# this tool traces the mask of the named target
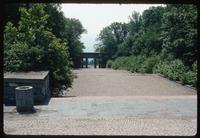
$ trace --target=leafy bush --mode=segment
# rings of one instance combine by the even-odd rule
[[[113,61],[112,60],[108,60],[106,64],[106,68],[112,68]]]
[[[197,63],[194,63],[192,66],[192,70],[184,73],[181,79],[181,80],[183,83],[184,84],[188,84],[196,87],[197,85]]]
[[[153,69],[155,65],[159,62],[159,57],[157,56],[151,56],[153,57],[146,58],[141,67],[140,72],[145,73],[153,73]]]
[[[115,60],[113,63],[112,68],[115,69],[123,69],[124,67],[124,69],[128,67],[124,64],[127,64],[127,57],[120,57],[116,59]]]
[[[162,74],[166,77],[167,77],[173,80],[177,80],[182,82],[184,84],[188,84],[196,87],[197,79],[197,65],[195,62],[192,66],[192,70],[189,70],[188,67],[184,66],[181,60],[173,60],[175,61],[170,61],[160,62],[159,65],[158,63],[154,69],[154,73],[158,73]]]
[[[186,68],[181,60],[174,60],[174,62],[173,60],[169,66],[168,75],[168,77],[173,80],[178,80],[178,82],[181,78],[183,74],[187,69]]]
[[[120,57],[116,59],[113,63],[113,64],[112,68],[115,69],[123,69],[131,71],[132,69],[133,67],[134,69],[134,58],[132,57]]]
[[[181,79],[181,80],[183,83],[184,84],[188,84],[196,87],[197,77],[197,73],[192,71],[187,71],[189,72],[184,73]]]
[[[184,65],[182,61],[180,60],[176,60],[178,59],[171,61],[160,62],[156,67],[154,72],[157,73],[163,74],[166,77],[170,78],[170,79],[178,81],[182,79],[181,78],[183,74],[187,69]]]
[[[120,57],[116,59],[113,63],[113,64],[112,68],[115,69],[123,69],[128,70],[132,72],[139,72],[141,66],[144,59],[143,57],[139,56],[135,57],[137,56],[130,56],[128,57]]]
[[[72,71],[71,73],[70,67],[71,63],[68,50],[65,43],[64,43],[59,39],[51,32],[45,26],[47,22],[48,15],[44,11],[42,5],[38,4],[34,4],[30,9],[20,8],[21,15],[18,27],[13,26],[13,24],[9,22],[6,24],[4,32],[4,67],[5,71],[31,71],[50,70],[50,78],[51,86],[56,87],[60,87],[61,85],[65,85],[70,86],[72,82],[73,76]]]
[[[130,57],[132,60],[131,72],[141,72],[141,67],[143,63],[143,62],[145,59],[145,57],[141,56],[132,56]]]
[[[192,71],[197,73],[197,68],[198,70],[197,66],[197,62],[194,62],[192,65]]]
[[[123,69],[128,70],[132,72],[149,73],[158,73],[163,75],[168,78],[172,80],[178,81],[182,81],[183,84],[187,84],[192,85],[196,87],[197,79],[197,63],[194,63],[192,67],[194,69],[190,70],[189,69],[189,68],[185,66],[184,65],[182,61],[177,59],[168,61],[169,60],[160,61],[160,60],[159,56],[154,56],[146,58],[141,56],[130,56],[128,57],[120,57],[116,59],[116,60],[112,62],[112,68],[115,69]]]

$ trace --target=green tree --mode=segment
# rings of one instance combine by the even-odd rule
[[[53,87],[60,87],[61,85],[65,85],[70,86],[72,82],[72,77],[73,75],[70,69],[70,64],[71,64],[68,50],[65,43],[64,43],[51,32],[49,28],[46,27],[48,16],[43,9],[43,5],[39,4],[34,4],[28,9],[24,8],[20,8],[20,18],[18,27],[13,26],[13,24],[9,21],[5,27],[4,34],[4,67],[5,71],[29,71],[50,70],[50,81]]]
[[[65,28],[64,30],[65,26],[65,18],[63,12],[62,13],[60,4],[43,4],[44,8],[44,10],[49,16],[49,18],[47,20],[48,24],[46,24],[47,27],[51,29],[51,31],[55,36],[59,38],[63,41],[65,41],[66,37],[64,34]]]
[[[103,61],[102,61],[104,65],[105,66],[108,59],[112,59],[116,57],[117,56],[116,53],[118,50],[119,45],[123,42],[126,37],[127,33],[127,28],[126,24],[118,23],[112,23],[110,26],[103,28],[99,35],[98,39],[96,39],[100,42],[97,45],[96,50],[97,50],[103,53],[107,53],[106,54],[103,58]]]
[[[86,32],[81,23],[78,19],[73,19],[65,18],[63,13],[59,4],[44,4],[44,9],[49,16],[48,20],[46,21],[48,22],[47,27],[50,28],[54,35],[62,40],[62,42],[68,43],[67,44],[66,46],[68,47],[71,59],[73,63],[73,67],[79,67],[79,57],[81,52],[82,54],[84,47],[84,46],[80,39],[81,34]]]
[[[160,53],[162,42],[160,38],[161,30],[161,22],[164,11],[164,8],[159,6],[157,7],[152,7],[144,11],[141,18],[141,26],[139,31],[135,32],[135,35],[133,36],[134,40],[133,44],[132,49],[133,54],[137,55],[142,54],[142,55],[151,56],[151,55]],[[132,34],[134,34],[133,32]]]
[[[166,10],[166,11],[163,16],[162,26],[163,30],[162,35],[162,39],[163,45],[162,43],[163,51],[163,55],[166,56],[170,55],[174,57],[175,58],[181,59],[184,63],[186,65],[191,67],[194,62],[196,61],[197,57],[197,11],[196,6],[192,5],[183,5],[177,4],[179,5],[167,5]]]
[[[82,53],[84,48],[84,46],[82,42],[80,40],[81,34],[86,32],[86,31],[83,27],[80,21],[77,19],[71,18],[73,19],[65,18],[65,29],[64,33],[63,33],[66,39],[67,44],[68,44],[70,55],[70,56],[72,59],[73,63],[73,67],[79,67],[79,63],[80,61],[79,62],[80,53]]]
[[[15,26],[17,26],[20,18],[20,14],[19,9],[21,7],[28,8],[29,6],[29,4],[19,3],[6,3],[8,4],[4,4],[4,16],[3,25],[5,26],[8,21],[12,22],[14,25]]]
[[[134,11],[130,17],[129,15],[129,20],[130,20],[128,24],[128,27],[130,35],[132,35],[132,36],[139,32],[139,31],[141,28],[142,22],[142,18],[140,14],[141,13],[139,13],[135,11]]]

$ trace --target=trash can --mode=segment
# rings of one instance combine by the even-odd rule
[[[16,104],[17,112],[21,113],[26,112],[26,113],[29,112],[34,112],[34,108],[33,93],[33,87],[31,86],[20,86],[15,88]]]

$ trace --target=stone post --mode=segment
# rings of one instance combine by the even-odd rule
[[[83,64],[84,64],[83,58],[81,58],[81,68],[83,68]]]
[[[86,68],[88,68],[88,58],[86,58]]]
[[[96,58],[94,58],[94,68],[96,68],[97,63],[96,62]]]

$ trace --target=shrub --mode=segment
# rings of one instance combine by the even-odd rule
[[[129,58],[125,57],[120,57],[116,59],[115,60],[113,63],[112,68],[115,69],[126,69],[127,67],[127,59]]]
[[[141,67],[140,72],[145,73],[153,73],[153,69],[155,65],[159,62],[159,57],[157,56],[151,56],[153,57],[146,58]]]
[[[188,84],[196,87],[197,85],[197,63],[194,63],[192,66],[192,70],[189,71],[184,73],[181,79],[181,80],[183,83],[184,84]]]
[[[112,60],[108,60],[106,64],[106,68],[112,68],[113,61]]]
[[[183,74],[187,69],[184,65],[181,60],[175,60],[171,61],[167,61],[161,62],[160,63],[155,66],[157,67],[155,67],[153,72],[163,74],[164,76],[169,78],[173,80],[181,80],[181,78]]]
[[[177,81],[181,80],[181,78],[184,73],[187,69],[184,65],[182,61],[180,60],[174,60],[174,62],[173,60],[169,66],[168,75],[168,77],[173,80],[179,80]]]
[[[115,69],[123,69],[133,72],[139,72],[141,65],[144,59],[143,57],[137,56],[139,57],[134,56],[131,56],[127,57],[120,57],[116,59],[115,60],[112,65],[112,68]]]
[[[196,87],[197,79],[197,73],[192,71],[187,71],[189,72],[184,73],[181,79],[181,80],[183,83],[184,84],[188,84]]]
[[[192,65],[192,71],[197,73],[197,62],[194,62]]]
[[[131,56],[132,60],[132,63],[131,72],[141,72],[141,67],[143,63],[143,62],[145,59],[145,57],[141,56]]]
[[[153,73],[158,73],[164,75],[166,77],[169,75],[167,73],[169,69],[168,70],[169,66],[169,62],[163,61],[165,62],[161,61],[159,63],[155,65],[153,69]]]
[[[182,82],[184,84],[188,84],[196,87],[197,81],[197,65],[195,62],[192,66],[192,70],[189,70],[188,67],[184,66],[181,60],[175,60],[173,61],[167,61],[161,62],[155,66],[154,71],[154,73],[159,73],[164,75],[164,76],[169,78],[173,80],[177,80]]]

